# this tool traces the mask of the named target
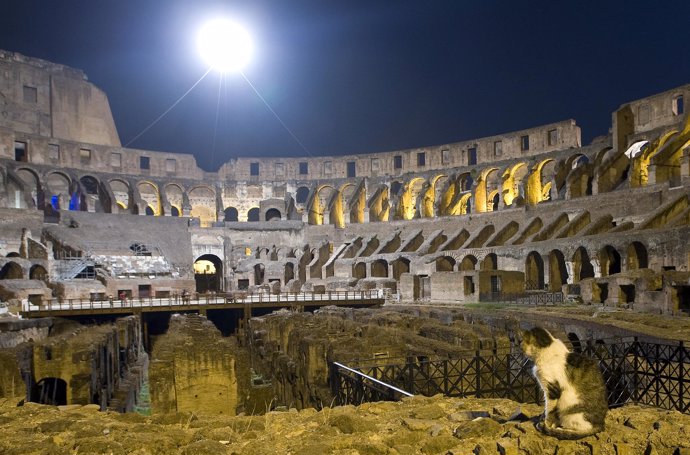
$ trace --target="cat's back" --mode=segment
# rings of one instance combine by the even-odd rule
[[[597,361],[577,353],[570,352],[566,359],[566,373],[580,400],[579,410],[584,411],[589,421],[596,427],[603,427],[605,415],[608,409],[608,400],[605,382]]]

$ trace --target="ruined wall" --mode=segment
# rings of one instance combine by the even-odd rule
[[[180,412],[201,412],[209,414],[235,415],[242,401],[238,384],[237,360],[238,349],[231,338],[223,338],[218,330],[204,317],[195,315],[177,316],[171,318],[170,327],[167,333],[157,338],[153,345],[149,375],[151,390],[152,412],[157,413]]]
[[[2,101],[1,110],[6,113],[3,125],[12,129],[19,133],[15,140],[28,141],[28,136],[21,135],[21,133],[51,137],[86,143],[120,146],[119,140],[106,95],[102,91],[86,81],[86,77],[81,71],[45,61],[6,51],[0,51],[0,92]],[[0,156],[13,157],[14,148],[0,147]]]
[[[245,344],[250,349],[253,363],[258,372],[272,380],[277,406],[303,408],[328,406],[333,399],[328,381],[330,363],[336,361],[351,365],[358,362],[381,363],[403,363],[410,358],[417,359],[456,356],[468,349],[490,349],[510,346],[506,335],[482,325],[470,325],[445,313],[431,316],[407,315],[393,310],[385,311],[343,309],[326,307],[314,314],[283,311],[251,320],[246,334],[248,338]]]

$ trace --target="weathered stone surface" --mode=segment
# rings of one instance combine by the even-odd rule
[[[259,416],[224,416],[186,413],[144,417],[106,412],[91,412],[82,408],[59,410],[54,407],[33,404],[21,407],[0,403],[0,453],[15,455],[33,454],[92,453],[154,455],[215,455],[220,454],[259,455],[310,454],[379,454],[386,455],[427,454],[556,455],[569,454],[602,455],[683,454],[690,451],[690,416],[672,412],[629,406],[612,410],[607,417],[607,431],[576,441],[560,441],[537,432],[532,422],[502,422],[492,417],[463,422],[460,426],[447,414],[431,419],[418,419],[414,417],[435,405],[442,409],[460,409],[479,412],[497,407],[516,409],[519,404],[506,400],[490,400],[416,397],[401,403],[371,403],[358,407],[349,406],[318,411],[272,412]],[[619,423],[632,416],[637,417],[640,428],[636,431]],[[539,406],[524,406],[522,411],[534,418],[540,411]],[[654,422],[661,422],[659,429],[654,429]]]

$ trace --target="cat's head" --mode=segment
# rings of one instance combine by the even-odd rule
[[[522,332],[522,336],[521,347],[524,355],[532,359],[535,357],[540,350],[547,348],[551,345],[554,339],[552,335],[547,330],[540,327],[535,327],[535,328]]]

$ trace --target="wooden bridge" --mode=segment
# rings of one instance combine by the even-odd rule
[[[252,308],[276,309],[286,308],[297,310],[327,306],[364,307],[384,304],[385,296],[382,290],[371,290],[369,291],[338,291],[322,293],[284,293],[276,294],[260,293],[254,294],[242,293],[210,295],[187,297],[178,296],[165,298],[119,299],[88,300],[84,299],[51,300],[33,303],[28,301],[22,303],[22,316],[27,318],[84,316],[93,315],[125,315],[158,312],[196,312],[204,315],[209,310],[243,310],[245,318],[252,317]]]

